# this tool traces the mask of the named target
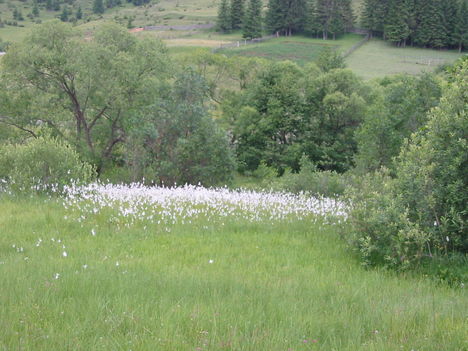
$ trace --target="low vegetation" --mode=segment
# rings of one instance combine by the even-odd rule
[[[365,270],[347,251],[334,226],[324,224],[320,218],[312,225],[309,216],[285,222],[267,218],[255,222],[230,216],[205,218],[176,217],[175,223],[171,219],[171,191],[164,202],[169,206],[165,224],[157,225],[158,218],[148,219],[142,207],[135,208],[134,215],[143,215],[144,219],[130,226],[124,226],[125,218],[108,211],[93,212],[93,198],[81,221],[73,219],[81,214],[64,207],[61,200],[2,198],[0,205],[0,221],[3,234],[0,239],[2,283],[0,294],[3,301],[0,322],[0,346],[7,349],[22,347],[37,350],[68,348],[79,350],[121,348],[136,350],[194,350],[244,349],[249,350],[385,350],[394,348],[436,350],[461,350],[465,345],[465,314],[467,303],[463,290],[439,286],[427,278],[405,277],[378,270]],[[177,198],[192,190],[174,189]],[[248,195],[245,199],[254,211],[256,207]],[[294,206],[294,201],[288,201],[287,206]]]

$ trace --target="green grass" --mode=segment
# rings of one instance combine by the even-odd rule
[[[103,218],[82,225],[65,220],[67,214],[61,205],[40,199],[16,200],[2,198],[0,202],[0,302],[0,350],[269,350],[466,350],[468,298],[464,290],[437,286],[430,280],[401,276],[377,270],[365,270],[351,256],[333,227],[318,227],[306,221],[284,224],[226,222],[224,226],[214,227],[206,223],[174,227],[171,233],[148,233],[140,226],[118,230]],[[92,228],[98,228],[96,237],[90,234]]]
[[[430,72],[435,70],[439,64],[446,63],[451,63],[463,55],[453,50],[437,50],[407,47],[405,48],[398,48],[388,43],[378,39],[373,39],[357,50],[346,59],[347,66],[362,78],[369,79],[389,75],[403,73],[414,74],[419,74],[425,71]]]
[[[361,40],[363,36],[352,34],[348,34],[337,40],[328,40],[316,39],[299,36],[274,38],[261,43],[248,45],[237,48],[229,48],[221,50],[218,52],[231,56],[237,55],[255,57],[260,57],[278,61],[283,60],[290,60],[302,65],[315,60],[324,47],[331,47],[341,52],[345,51]]]

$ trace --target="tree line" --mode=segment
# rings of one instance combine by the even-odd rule
[[[262,12],[262,4],[260,0],[249,0],[247,7],[243,0],[222,0],[219,6],[217,24],[219,30],[226,32],[233,30],[242,30],[244,37],[249,38],[260,37],[264,31],[268,33],[276,33],[289,36],[293,34],[301,33],[312,36],[320,36],[324,39],[333,38],[344,33],[353,27],[355,19],[351,5],[351,0],[269,0],[267,10]]]
[[[440,48],[458,48],[460,52],[468,46],[468,0],[365,0],[362,15],[362,25],[374,35],[378,35],[399,46],[413,45],[425,47]]]

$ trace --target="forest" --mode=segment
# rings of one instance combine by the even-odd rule
[[[286,35],[301,33],[311,36],[322,36],[325,41],[330,35],[333,39],[356,27],[368,30],[371,36],[379,36],[398,46],[414,45],[423,47],[442,48],[457,48],[461,52],[468,44],[468,1],[461,0],[364,0],[359,22],[353,10],[351,0],[269,0],[265,16],[265,32]],[[245,37],[252,38],[261,36],[263,22],[255,20],[260,16],[262,5],[260,0],[249,0],[248,5],[245,9],[244,0],[222,0],[219,6],[218,19],[218,28],[223,31],[242,29]]]

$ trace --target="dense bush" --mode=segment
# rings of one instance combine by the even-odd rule
[[[424,129],[413,135],[409,142],[405,145],[395,163],[396,178],[392,179],[386,175],[384,171],[363,178],[360,185],[348,193],[353,207],[350,216],[350,231],[347,235],[349,242],[358,249],[366,264],[382,264],[404,268],[422,262],[424,258],[459,252],[465,255],[468,251],[467,221],[468,217],[468,138],[468,59],[458,65],[452,76],[451,83],[447,86],[439,106],[435,108],[429,113],[428,122]]]
[[[19,192],[37,191],[38,192],[55,190],[60,191],[65,185],[70,184],[74,181],[86,182],[91,180],[95,177],[95,172],[92,166],[86,163],[81,161],[76,151],[67,145],[52,138],[44,137],[29,140],[26,144],[7,144],[0,146],[0,179],[6,180],[12,190]]]
[[[314,195],[333,197],[344,194],[347,183],[346,176],[332,171],[319,171],[315,165],[307,159],[307,157],[303,156],[300,163],[301,165],[300,171],[296,173],[288,169],[281,177],[272,179],[269,184],[272,189],[279,190],[283,190],[295,193],[304,192]]]

